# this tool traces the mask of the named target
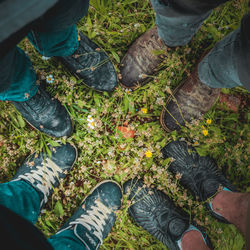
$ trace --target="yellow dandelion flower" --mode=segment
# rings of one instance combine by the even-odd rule
[[[148,150],[145,152],[145,156],[148,158],[151,158],[152,156],[152,152]]]
[[[141,110],[145,115],[148,111],[147,108],[142,108]]]
[[[208,130],[204,129],[205,130],[202,130],[203,135],[206,136],[208,135]]]
[[[207,119],[206,122],[207,124],[211,124],[212,122],[212,120],[211,119]]]

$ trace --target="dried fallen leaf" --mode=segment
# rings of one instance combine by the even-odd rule
[[[122,133],[123,137],[127,139],[128,138],[134,138],[135,134],[135,131],[131,129],[128,127],[123,126],[119,126],[118,129],[121,133]]]

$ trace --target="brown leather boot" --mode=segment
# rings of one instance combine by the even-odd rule
[[[181,126],[183,126],[187,123],[189,123],[194,120],[198,119],[210,109],[219,96],[220,90],[221,89],[211,88],[201,82],[198,76],[197,68],[189,77],[180,84],[168,98],[165,106],[162,111],[160,119],[161,124],[164,129],[168,132],[175,130],[179,130]]]
[[[156,55],[156,52],[163,51],[161,50],[167,51],[167,47],[162,40],[158,37],[157,26],[151,29],[139,37],[130,47],[128,51],[124,57],[121,62],[120,72],[122,77],[121,81],[121,85],[124,87],[134,89],[139,87],[146,83],[151,79],[149,76],[155,74],[159,65],[164,59],[164,54]]]

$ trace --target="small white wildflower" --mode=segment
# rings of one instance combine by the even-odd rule
[[[94,129],[96,125],[97,124],[93,121],[94,122],[89,122],[88,125],[89,128]]]
[[[42,60],[45,60],[46,61],[50,59],[50,57],[42,56]]]

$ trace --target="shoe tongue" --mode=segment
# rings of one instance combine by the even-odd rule
[[[74,229],[74,232],[77,237],[83,242],[87,249],[98,249],[98,248],[101,243],[99,239],[91,232],[83,226],[78,224],[77,224]]]
[[[168,232],[174,240],[178,240],[182,235],[184,231],[188,228],[188,224],[181,218],[177,218],[176,215],[174,215],[175,217],[171,219],[172,218],[166,218],[169,216],[166,212],[159,217],[159,222],[163,231],[166,232]]]

